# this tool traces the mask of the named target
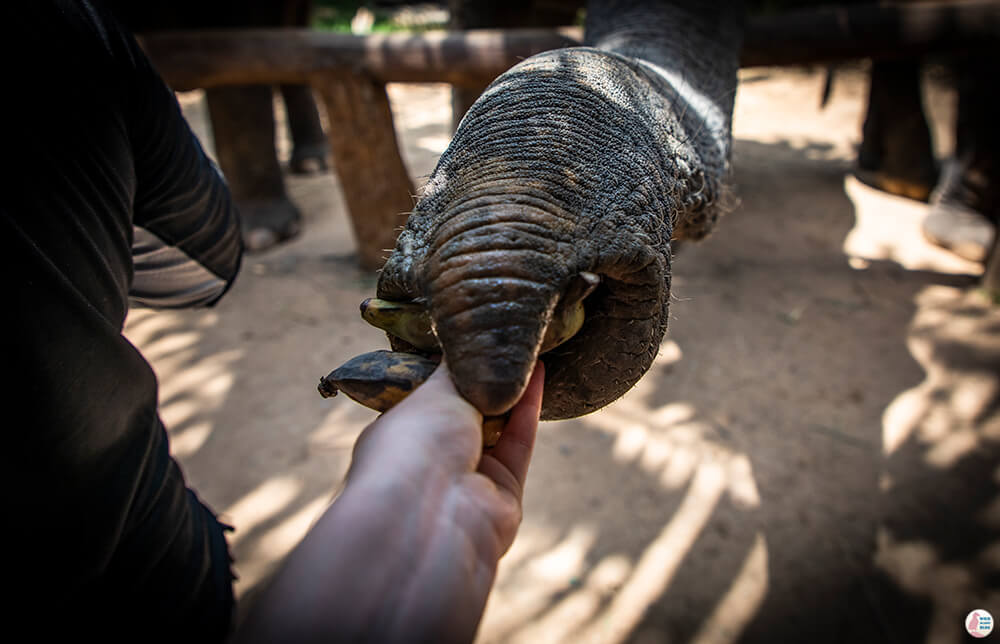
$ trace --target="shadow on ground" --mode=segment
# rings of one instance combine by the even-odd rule
[[[850,268],[842,244],[855,224],[855,206],[844,191],[846,163],[824,159],[824,147],[738,141],[734,158],[742,203],[706,245],[685,247],[676,260],[671,329],[659,362],[634,391],[602,413],[543,428],[531,484],[545,493],[529,496],[528,517],[541,515],[552,529],[520,553],[498,585],[498,610],[488,613],[483,641],[818,642],[962,641],[962,619],[973,607],[994,606],[1000,500],[997,495],[1000,316],[971,292],[972,276],[904,269],[892,261],[866,259],[864,271]],[[547,583],[550,587],[506,620],[499,606]]]

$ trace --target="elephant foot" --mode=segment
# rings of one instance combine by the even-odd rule
[[[934,159],[919,149],[910,150],[911,154],[904,154],[905,151],[896,150],[894,155],[886,157],[869,152],[867,142],[863,142],[856,167],[852,173],[858,180],[868,186],[886,193],[924,202],[928,201],[938,179],[938,172]]]
[[[328,145],[312,90],[308,85],[281,85],[280,90],[286,109],[288,126],[293,144],[293,149],[290,162],[290,169],[293,174],[310,175],[325,172],[328,167]]]
[[[882,192],[923,202],[927,202],[933,188],[933,182],[921,179],[915,179],[879,170],[869,170],[859,167],[852,172],[857,180],[868,186]]]
[[[899,60],[895,61],[879,61],[873,64],[867,112],[862,130],[862,137],[855,174],[858,180],[876,189],[895,195],[927,202],[938,178],[938,170],[927,120],[922,107],[920,65],[918,60]]]
[[[289,167],[292,174],[301,175],[314,175],[327,172],[329,167],[328,160],[328,147],[325,141],[319,142],[296,144],[291,157]]]
[[[288,199],[273,199],[269,200],[245,200],[238,204],[242,222],[242,231],[245,249],[249,252],[259,252],[275,246],[297,235],[301,226],[301,216],[297,208]]]

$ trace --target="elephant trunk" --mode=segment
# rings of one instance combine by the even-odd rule
[[[432,251],[425,263],[425,288],[435,331],[457,387],[465,397],[486,415],[498,415],[510,409],[522,394],[539,353],[542,341],[563,287],[565,242],[560,240],[550,221],[556,217],[537,205],[501,203],[485,198],[468,202],[445,214],[445,224],[440,227],[431,245]]]
[[[494,81],[468,111],[424,189],[379,279],[379,298],[425,303],[457,389],[484,414],[499,414],[512,407],[523,391],[554,313],[580,274],[600,276],[600,286],[583,301],[586,322],[571,340],[542,356],[547,366],[542,419],[570,418],[591,412],[622,396],[652,364],[667,326],[670,289],[671,238],[704,238],[725,208],[731,114],[740,40],[738,2],[595,0],[588,7],[588,46],[552,51],[525,60]],[[393,348],[408,348],[394,339]]]

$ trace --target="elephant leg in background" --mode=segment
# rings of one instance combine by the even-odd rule
[[[415,301],[426,306],[453,381],[462,395],[486,415],[500,415],[521,397],[555,311],[595,273],[601,283],[583,302],[586,320],[576,336],[542,356],[547,367],[543,419],[567,418],[592,412],[620,397],[648,370],[658,352],[668,322],[671,238],[704,238],[725,208],[731,144],[731,120],[742,39],[742,2],[591,0],[587,7],[586,46],[550,51],[527,59],[496,79],[470,108],[427,183],[378,280],[379,298]],[[394,349],[413,348],[390,337]]]
[[[300,226],[300,213],[287,196],[282,173],[275,150],[275,131],[273,115],[273,89],[269,86],[242,86],[208,89],[206,95],[213,131],[217,159],[241,214],[244,242],[249,251],[265,249],[296,234]]]
[[[859,152],[857,174],[860,180],[880,190],[926,202],[937,179],[937,171],[929,126],[922,105],[920,78],[921,62],[916,59],[899,61],[874,61],[871,69],[868,107],[863,127],[863,138]]]
[[[511,0],[507,2],[483,2],[479,0],[449,0],[449,28],[455,30],[496,28],[505,29],[532,27],[552,27],[568,25],[572,23],[580,7],[584,4],[583,0]],[[485,89],[487,85],[476,87],[453,87],[452,92],[452,124],[453,130],[457,128],[460,121],[469,108]]]
[[[242,217],[244,242],[248,250],[263,250],[296,234],[300,226],[300,214],[287,196],[274,142],[273,91],[269,86],[208,89],[206,93],[219,164],[226,178]],[[137,32],[165,30],[254,28],[285,26],[302,27],[308,25],[312,2],[308,0],[219,0],[215,2],[196,0],[151,0],[140,2],[125,0],[109,0],[117,16]],[[292,169],[320,169],[325,165],[327,147],[311,92],[305,87],[281,88],[295,144]]]
[[[293,145],[289,166],[291,171],[296,174],[314,174],[325,172],[328,168],[329,145],[321,123],[317,106],[310,87],[306,85],[281,85],[280,89],[286,109],[287,120]]]
[[[315,99],[311,87],[304,85],[281,85],[280,89],[286,110],[288,124],[293,146],[289,166],[291,172],[297,174],[314,174],[327,171],[328,167],[329,145],[321,123]],[[310,24],[313,3],[309,0],[284,0],[284,13],[281,22],[285,26],[303,28]]]
[[[997,228],[1000,223],[1000,125],[997,121],[996,110],[1000,100],[1000,87],[996,80],[996,70],[1000,62],[1000,56],[983,51],[958,58],[953,64],[957,78],[958,99],[955,135],[955,155],[945,165],[940,182],[931,198],[931,208],[923,223],[924,234],[931,241],[971,261],[985,261],[997,242]],[[991,264],[996,272],[996,257]]]

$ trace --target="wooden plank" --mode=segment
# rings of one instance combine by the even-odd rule
[[[443,82],[461,86],[482,86],[521,60],[542,51],[576,44],[575,40],[552,30],[449,32],[417,34],[378,34],[362,36],[293,29],[162,32],[141,36],[141,43],[161,74],[174,89],[181,90],[236,84],[312,83],[316,78],[345,77],[360,74],[381,82]]]
[[[316,77],[362,74],[381,82],[444,82],[465,87],[480,87],[519,61],[542,51],[579,44],[581,30],[478,30],[416,34],[380,34],[361,36],[292,29],[264,30],[165,32],[146,35],[140,40],[161,73],[176,90],[235,84],[311,83]],[[925,2],[900,5],[864,5],[819,8],[754,18],[748,24],[742,58],[742,66],[782,65],[824,63],[871,57],[896,57],[996,45],[1000,38],[1000,1],[975,0],[962,2]]]
[[[381,82],[360,75],[314,81],[314,87],[324,101],[330,124],[328,135],[333,160],[351,219],[357,245],[360,265],[367,270],[379,270],[395,244],[395,240],[413,205],[414,189],[399,152],[388,96]]]

